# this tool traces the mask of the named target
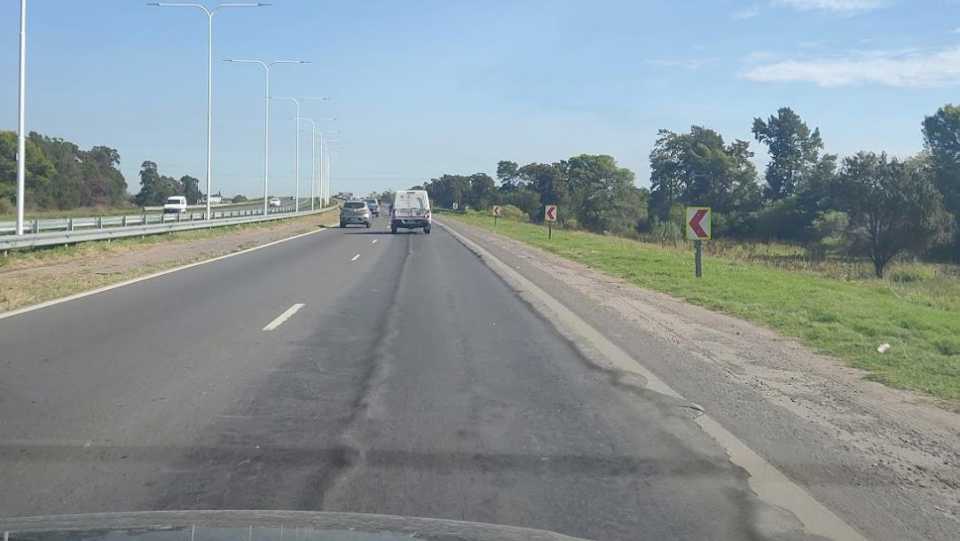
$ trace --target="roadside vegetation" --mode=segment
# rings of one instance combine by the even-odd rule
[[[694,278],[692,250],[686,242],[663,242],[648,236],[638,240],[566,229],[554,229],[553,238],[548,240],[545,226],[500,217],[496,226],[487,212],[448,213],[444,215],[502,234],[626,280],[638,286],[663,292],[695,304],[759,323],[795,338],[822,353],[829,354],[869,372],[872,378],[897,387],[919,391],[947,400],[960,401],[960,270],[955,265],[922,263],[905,260],[893,261],[884,279],[874,279],[872,263],[834,257],[809,259],[801,246],[725,241],[706,242],[703,279]],[[888,352],[878,353],[879,345],[890,344]]]
[[[752,134],[768,158],[762,175],[754,165],[750,140],[726,141],[716,130],[694,125],[687,132],[659,131],[650,155],[649,188],[637,188],[633,174],[607,155],[582,155],[551,163],[498,162],[495,180],[484,173],[439,176],[422,184],[438,207],[470,210],[453,214],[458,220],[493,229],[490,206],[501,205],[502,217],[495,231],[626,279],[639,286],[665,292],[695,304],[760,323],[869,372],[877,381],[955,401],[960,399],[960,135],[960,107],[946,105],[917,123],[924,150],[913,157],[892,157],[883,152],[864,151],[843,157],[826,152],[820,130],[809,126],[787,106],[766,118],[753,118]],[[690,244],[684,240],[684,206],[710,206],[713,210],[713,240],[705,243],[705,278],[695,279]],[[548,240],[543,223],[544,206],[559,205],[559,216],[553,240]]]
[[[26,203],[28,217],[106,216],[121,213],[135,207],[162,205],[170,195],[184,195],[190,204],[197,204],[203,199],[198,178],[183,174],[179,179],[161,174],[157,164],[151,161],[143,161],[139,175],[140,189],[133,197],[127,192],[128,184],[119,169],[120,156],[118,151],[107,146],[94,146],[86,151],[68,140],[30,132],[26,144]],[[16,132],[0,130],[0,220],[14,215],[16,192]],[[246,197],[241,195],[234,198],[234,202],[246,201]]]
[[[752,241],[793,243],[822,258],[837,256],[868,261],[876,278],[884,278],[889,263],[907,255],[932,261],[960,263],[960,108],[946,105],[917,124],[925,149],[914,157],[892,157],[883,152],[863,151],[842,158],[826,152],[819,129],[811,129],[791,108],[783,107],[767,118],[754,118],[752,126],[753,137],[769,157],[762,177],[753,163],[754,152],[749,141],[726,141],[717,131],[697,125],[684,132],[659,130],[650,156],[649,188],[636,188],[634,174],[606,155],[581,155],[551,163],[498,162],[496,172],[498,183],[484,172],[467,175],[446,174],[421,184],[439,207],[487,209],[492,205],[513,205],[534,222],[542,222],[544,205],[558,205],[560,226],[630,237],[650,235],[668,239],[682,235],[684,206],[710,206],[713,210],[713,232],[719,238]]]

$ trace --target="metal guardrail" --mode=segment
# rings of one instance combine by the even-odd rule
[[[163,213],[163,206],[144,207],[139,211],[132,209],[130,213],[123,215],[74,217],[70,218],[39,218],[27,219],[24,224],[25,233],[41,233],[47,231],[67,231],[71,226],[77,228],[90,228],[99,227],[101,223],[104,227],[121,226],[125,224],[143,224],[145,220],[151,222],[159,221],[159,215]],[[238,203],[223,203],[213,205],[213,216],[219,219],[222,215],[233,216],[225,211],[262,209],[262,202],[255,201]],[[203,219],[205,211],[205,205],[190,205],[185,215],[189,220]],[[0,221],[0,236],[15,233],[16,229],[16,221]],[[283,208],[294,206],[293,198],[289,197],[281,198]],[[301,199],[301,207],[310,203],[310,199]],[[277,207],[270,207],[271,211],[276,211]]]
[[[49,224],[44,228],[49,232],[38,231],[20,236],[12,235],[0,235],[0,251],[13,249],[63,245],[81,242],[148,235],[277,220],[323,213],[338,207],[332,206],[312,211],[294,212],[294,205],[272,209],[264,217],[262,209],[228,210],[213,212],[211,221],[205,220],[202,213],[164,214],[155,215],[145,214],[133,217],[127,216],[53,220],[46,220],[61,222],[57,227]]]

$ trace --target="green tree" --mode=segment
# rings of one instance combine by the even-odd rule
[[[119,156],[116,150],[102,146],[96,146],[87,151],[82,150],[75,144],[60,138],[49,137],[33,132],[27,138],[27,174],[28,195],[27,202],[30,207],[68,209],[80,206],[109,205],[123,204],[127,199],[126,183],[118,168]],[[0,195],[8,192],[7,178],[15,179],[15,167],[16,135],[11,132],[0,133]],[[10,190],[15,181],[11,179]]]
[[[496,185],[494,180],[488,175],[484,173],[475,173],[469,177],[469,191],[468,204],[472,207],[478,209],[484,209],[492,205],[496,196]]]
[[[82,155],[81,159],[85,165],[85,178],[92,186],[93,204],[104,204],[117,205],[127,201],[127,185],[125,179],[119,169],[120,161],[120,156],[118,151],[112,148],[104,146],[95,146]]]
[[[25,205],[29,207],[46,207],[49,203],[49,193],[51,180],[57,172],[54,164],[30,134],[26,141],[25,190]],[[17,168],[17,133],[3,130],[0,134],[0,197],[8,200],[11,204],[15,204],[16,194]]]
[[[819,240],[815,224],[822,215],[835,207],[836,155],[826,154],[806,174],[805,180],[796,192],[781,199],[772,201],[755,215],[756,220],[749,235],[767,240],[771,239],[805,242]]]
[[[693,125],[688,133],[680,134],[667,130],[660,130],[650,157],[651,171],[651,188],[649,202],[650,215],[661,221],[667,220],[671,208],[675,203],[711,206],[719,213],[744,212],[752,210],[759,204],[759,189],[756,184],[756,170],[750,159],[753,155],[747,142],[738,140],[726,145],[721,135],[713,130]]]
[[[544,205],[558,205],[561,211],[559,218],[562,223],[566,221],[570,200],[570,192],[567,175],[567,163],[563,161],[551,164],[533,163],[525,165],[519,169],[517,173],[521,182],[539,195],[541,204],[531,216],[531,220],[537,222],[543,222]]]
[[[199,187],[200,182],[197,178],[187,175],[185,175],[180,178],[179,183],[182,188],[182,194],[187,198],[188,204],[198,204],[203,197]]]
[[[524,187],[514,189],[510,189],[505,191],[501,189],[500,198],[500,202],[507,205],[511,205],[523,210],[528,217],[534,216],[542,208],[539,193]]]
[[[946,232],[948,216],[943,208],[943,198],[933,183],[933,174],[922,160],[901,161],[887,158],[886,154],[862,153],[846,158],[837,180],[836,198],[840,207],[849,217],[848,236],[853,253],[864,253],[872,260],[877,278],[882,278],[886,265],[899,254],[905,251],[921,253],[935,240]]]
[[[135,197],[135,202],[140,206],[162,205],[166,200],[170,196],[183,194],[183,189],[178,180],[168,176],[163,176],[159,174],[157,164],[151,161],[143,161],[140,173],[141,189]]]
[[[946,209],[953,215],[952,248],[952,258],[956,261],[960,260],[960,107],[948,104],[939,109],[935,114],[924,118],[922,129],[925,148],[929,155],[936,185],[943,197]]]
[[[517,162],[507,161],[499,161],[497,165],[496,175],[501,184],[501,190],[508,191],[521,187],[518,185],[519,179],[518,174],[519,168]]]
[[[760,118],[755,118],[752,130],[757,141],[767,145],[770,157],[765,174],[767,185],[764,191],[767,198],[775,201],[794,194],[819,161],[819,152],[824,147],[818,128],[811,131],[798,115],[788,107],[782,107],[765,122]]]
[[[449,175],[445,174],[438,178],[432,179],[427,183],[423,187],[428,193],[433,205],[443,208],[452,208],[453,204],[457,203],[458,208],[463,208],[470,190],[470,178],[462,175]]]
[[[630,206],[637,201],[633,198],[634,182],[634,175],[632,171],[618,166],[613,156],[603,155],[580,155],[566,160],[568,183],[571,194],[572,209],[579,225],[593,231],[621,231],[634,228],[637,222],[632,218],[637,211]]]

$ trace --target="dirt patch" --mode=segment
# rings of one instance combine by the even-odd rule
[[[933,511],[960,522],[960,416],[957,403],[941,401],[867,380],[866,372],[844,366],[840,361],[814,353],[797,342],[750,323],[694,306],[660,293],[640,288],[627,282],[525,244],[459,222],[456,229],[465,230],[476,240],[507,252],[613,312],[639,329],[672,343],[696,359],[720,367],[725,377],[738,384],[750,387],[765,399],[832,434],[842,447],[862,457],[869,465],[892,474],[898,487],[923,494],[925,500],[938,502]]]
[[[268,223],[193,231],[106,242],[90,242],[63,248],[13,253],[0,262],[0,313],[119,282],[161,270],[223,255],[335,224],[337,217],[333,211],[322,214]]]

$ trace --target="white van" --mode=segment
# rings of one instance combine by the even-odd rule
[[[163,213],[185,213],[188,209],[187,201],[185,196],[172,196],[167,198],[163,206]]]
[[[396,192],[394,201],[391,210],[391,232],[396,233],[399,228],[408,229],[422,228],[425,234],[430,234],[432,221],[430,204],[427,192],[423,190],[405,190]]]

